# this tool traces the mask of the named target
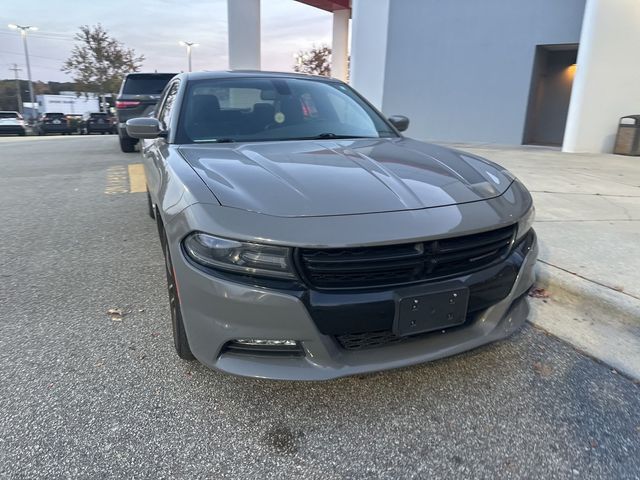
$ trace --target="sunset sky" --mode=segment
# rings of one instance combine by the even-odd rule
[[[24,55],[19,33],[8,28],[6,24],[36,25],[40,30],[29,33],[29,47],[33,80],[54,81],[72,80],[59,69],[74,45],[73,36],[80,25],[101,23],[112,36],[145,57],[142,71],[180,71],[186,69],[186,50],[177,43],[181,40],[197,42],[201,45],[193,50],[193,70],[214,70],[227,68],[227,19],[226,0],[191,0],[187,1],[167,0],[109,0],[105,2],[61,0],[34,0],[21,2],[4,0],[0,12],[0,78],[14,78],[10,68],[14,62],[22,69],[21,76],[26,79]],[[295,53],[314,44],[330,43],[332,15],[292,0],[262,0],[262,68],[266,70],[291,70]]]

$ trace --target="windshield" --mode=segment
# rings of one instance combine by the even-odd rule
[[[201,80],[189,82],[183,103],[175,143],[190,143],[268,141],[335,138],[373,138],[397,136],[383,118],[363,101],[354,91],[344,84],[308,79],[274,78],[235,78]]]
[[[0,119],[17,119],[21,118],[19,114],[14,112],[0,112]]]

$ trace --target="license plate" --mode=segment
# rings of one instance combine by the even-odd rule
[[[53,122],[51,123],[55,124],[59,124],[62,122],[59,120],[53,120]]]
[[[398,300],[394,322],[394,334],[401,336],[410,335],[448,328],[463,324],[466,319],[469,296],[469,288],[459,288],[453,290],[408,296],[403,296]]]

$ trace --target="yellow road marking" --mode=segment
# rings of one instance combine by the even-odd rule
[[[146,179],[143,164],[139,163],[128,165],[130,193],[137,193],[146,191]]]

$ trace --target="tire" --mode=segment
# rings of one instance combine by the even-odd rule
[[[155,220],[156,219],[154,207],[150,195],[149,191],[147,189],[147,195],[148,209],[148,213],[151,218]]]
[[[128,137],[119,136],[120,147],[122,151],[122,152],[129,153],[135,152],[135,146],[137,142],[137,140],[136,139],[132,139]]]
[[[171,257],[166,236],[159,220],[158,221],[159,227],[162,232],[161,242],[164,250],[167,285],[171,315],[172,329],[175,349],[177,354],[181,359],[188,360],[194,360],[195,358],[191,351],[187,337],[181,312],[180,301],[174,276],[174,272],[172,264]]]

